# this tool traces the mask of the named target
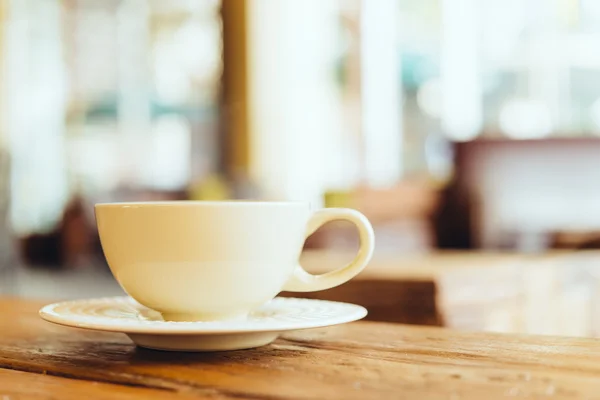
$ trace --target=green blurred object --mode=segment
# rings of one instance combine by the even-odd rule
[[[224,178],[216,174],[208,177],[201,181],[191,185],[189,192],[190,200],[203,201],[211,200],[218,201],[228,200],[232,198],[231,190]]]
[[[352,193],[349,191],[327,191],[324,195],[324,203],[325,207],[336,207],[345,208],[352,207]]]
[[[439,67],[435,62],[432,56],[425,54],[408,51],[402,52],[401,73],[401,81],[405,89],[411,91],[415,91],[426,81],[431,78],[439,75]]]
[[[167,104],[154,99],[149,100],[151,118],[156,118],[165,115],[171,114],[182,115],[192,120],[200,120],[217,112],[217,107],[202,104],[194,105],[180,105],[176,106]],[[83,109],[83,116],[85,120],[106,119],[117,119],[119,111],[118,108],[118,101],[114,98],[109,98],[104,100],[92,103]]]

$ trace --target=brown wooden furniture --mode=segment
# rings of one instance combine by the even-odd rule
[[[376,189],[364,186],[360,186],[348,191],[329,191],[324,196],[324,206],[329,207],[339,207],[352,208],[360,211],[370,220],[374,229],[379,249],[388,249],[395,252],[409,252],[429,250],[435,247],[434,231],[431,220],[439,204],[439,189],[430,182],[417,180],[411,181],[407,180],[385,189]],[[310,237],[307,243],[307,248],[324,249],[338,249],[343,250],[351,248],[357,245],[358,237],[355,227],[346,222],[334,221],[322,227]]]
[[[326,291],[309,293],[283,293],[287,296],[351,302],[363,305],[369,310],[368,320],[443,326],[462,330],[588,336],[600,336],[600,283],[600,252],[567,252],[557,251],[541,255],[479,252],[454,252],[450,251],[410,255],[377,253],[370,264],[358,277],[343,285]],[[316,273],[326,272],[351,260],[353,253],[311,250],[304,253],[301,262],[309,270]]]
[[[600,392],[600,342],[596,340],[560,337],[467,333],[440,328],[408,326],[371,322],[358,322],[335,327],[302,331],[286,334],[272,345],[252,350],[216,353],[174,353],[145,350],[134,347],[124,335],[86,331],[56,326],[41,320],[36,312],[42,303],[3,298],[0,304],[0,399],[36,399],[46,398],[69,399],[184,399],[207,398],[232,399],[387,399],[395,398],[468,399],[540,398],[583,399],[596,398]]]
[[[464,310],[469,314],[472,321],[468,328],[483,330],[487,327],[480,314],[494,314],[495,310],[504,308],[518,294],[513,290],[517,277],[516,265],[524,256],[467,252],[437,252],[411,255],[385,254],[377,253],[369,265],[358,277],[343,285],[326,291],[306,293],[286,293],[285,295],[356,303],[365,306],[369,311],[368,319],[378,321],[445,326],[467,327],[460,320]],[[310,272],[321,273],[347,263],[352,257],[351,252],[313,251],[306,251],[303,255],[301,262]]]

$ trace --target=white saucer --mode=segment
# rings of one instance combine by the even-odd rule
[[[271,343],[284,331],[330,326],[358,320],[366,316],[367,310],[360,306],[346,303],[316,300],[278,297],[264,305],[245,320],[199,322],[165,322],[159,313],[143,306],[128,297],[104,298],[70,301],[47,305],[40,310],[40,316],[47,321],[66,326],[95,330],[124,333],[138,346],[152,349],[176,351],[214,351],[244,349],[262,346]]]

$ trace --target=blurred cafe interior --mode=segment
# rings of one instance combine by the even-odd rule
[[[600,51],[600,2],[593,0],[169,0],[0,0],[0,294],[53,299],[122,294],[109,272],[97,237],[93,203],[116,201],[254,199],[306,201],[317,207],[351,207],[362,211],[373,223],[377,240],[376,256],[361,276],[334,290],[306,295],[365,304],[374,320],[448,326],[461,329],[600,336]],[[302,262],[315,271],[328,271],[351,258],[358,244],[355,230],[343,223],[330,223],[307,240]]]

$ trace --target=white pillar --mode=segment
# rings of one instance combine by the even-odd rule
[[[479,0],[442,0],[442,9],[441,53],[442,127],[449,138],[460,141],[472,139],[478,135],[482,127],[482,90],[481,85],[479,45],[481,32],[478,28],[478,22],[480,18],[479,9],[480,4]]]
[[[61,6],[59,2],[40,2],[33,0],[12,0],[9,4],[5,24],[3,68],[4,72],[2,90],[4,101],[2,128],[7,136],[7,145],[11,153],[11,217],[15,230],[20,234],[51,229],[60,217],[69,194],[64,153],[65,73],[62,55]]]
[[[323,192],[331,182],[335,166],[342,162],[336,143],[340,136],[340,104],[334,76],[334,64],[337,42],[337,3],[333,1],[309,0],[250,0],[248,5],[249,99],[249,113],[251,173],[253,179],[260,184],[267,198],[306,200],[319,203]]]
[[[124,171],[130,184],[138,183],[147,179],[144,166],[146,154],[151,150],[152,142],[150,138],[152,127],[150,116],[150,101],[148,91],[149,69],[150,60],[149,55],[149,21],[150,11],[148,0],[125,0],[120,2],[117,11],[117,54],[118,94],[118,117],[119,133],[122,139],[122,154],[120,159],[128,161]]]
[[[363,0],[361,11],[360,49],[361,55],[361,76],[362,134],[365,167],[365,181],[371,186],[388,186],[398,181],[402,173],[402,91],[400,77],[400,50],[398,42],[398,12],[396,0]]]

